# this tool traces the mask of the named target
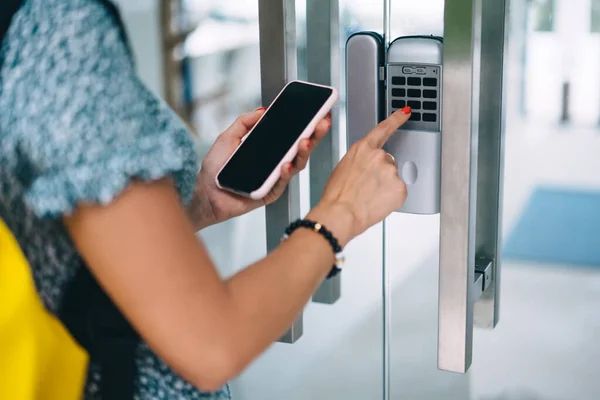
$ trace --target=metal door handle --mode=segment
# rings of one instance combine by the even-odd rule
[[[441,199],[439,289],[438,369],[461,373],[467,372],[472,362],[473,324],[494,328],[499,317],[500,255],[503,180],[504,136],[504,92],[503,69],[505,63],[507,12],[508,0],[445,0],[443,92]]]
[[[262,104],[270,104],[289,81],[297,78],[296,39],[295,0],[259,0],[259,31]],[[300,182],[296,175],[278,201],[266,207],[266,218],[267,250],[270,251],[276,248],[280,243],[281,236],[290,222],[300,217]],[[294,343],[303,335],[303,320],[301,315],[286,334],[281,338],[279,342]]]
[[[307,73],[308,81],[339,88],[340,76],[340,45],[339,0],[306,0],[307,13]],[[313,151],[310,160],[310,207],[316,206],[320,200],[329,177],[339,159],[339,117],[338,106],[332,110],[332,126],[331,130]],[[338,273],[336,277],[324,281],[312,298],[315,303],[334,304],[341,297],[341,277]]]

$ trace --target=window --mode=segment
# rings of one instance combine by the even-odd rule
[[[531,7],[533,19],[533,30],[537,32],[554,32],[554,22],[555,0],[531,0]]]
[[[591,0],[590,24],[590,32],[593,33],[600,33],[600,0]]]

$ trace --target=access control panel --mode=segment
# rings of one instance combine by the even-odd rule
[[[442,85],[442,39],[434,36],[419,36],[401,37],[393,41],[385,54],[383,40],[380,35],[370,32],[362,32],[349,37],[347,44],[347,84],[348,146],[356,142],[387,116],[407,105],[413,109],[410,120],[396,132],[384,147],[397,160],[399,176],[407,183],[408,196],[404,205],[396,211],[417,214],[437,214],[440,209],[440,193]]]

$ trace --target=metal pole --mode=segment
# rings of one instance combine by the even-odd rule
[[[297,78],[296,38],[295,0],[259,0],[259,28],[262,101],[264,105],[270,104],[287,83]],[[266,207],[266,218],[267,252],[275,249],[280,243],[281,236],[290,222],[300,217],[300,184],[297,176],[292,179],[284,193],[278,201]],[[287,343],[293,343],[301,337],[303,332],[303,322],[301,315],[280,341]]]
[[[340,77],[340,60],[339,56],[340,38],[339,9],[339,0],[307,0],[307,73],[309,82],[332,86],[339,89]],[[314,150],[310,160],[310,191],[311,207],[316,206],[321,199],[329,177],[339,160],[339,110],[337,106],[332,111],[332,126],[331,131]],[[336,276],[323,282],[313,296],[313,301],[326,304],[333,304],[341,297],[341,275]]]
[[[384,0],[383,32],[384,38],[384,43],[385,51],[387,52],[388,47],[391,41],[391,0]]]

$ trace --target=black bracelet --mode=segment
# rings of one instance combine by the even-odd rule
[[[299,219],[292,223],[286,228],[283,240],[287,239],[297,228],[305,228],[310,229],[317,233],[321,234],[330,244],[336,256],[336,262],[327,276],[327,279],[334,277],[341,271],[341,266],[344,262],[344,258],[342,254],[342,249],[338,241],[329,230],[327,230],[324,226],[317,222],[311,221],[306,219],[302,220]]]

